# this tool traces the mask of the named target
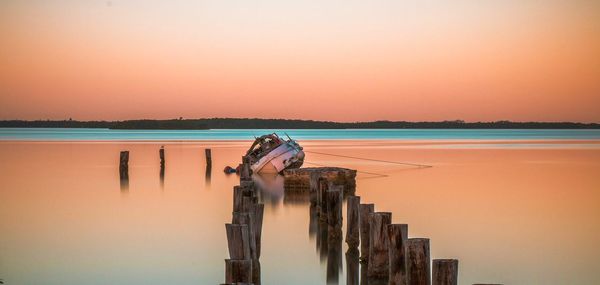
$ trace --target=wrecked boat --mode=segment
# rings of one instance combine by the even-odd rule
[[[275,133],[264,135],[257,138],[247,152],[246,155],[249,160],[251,170],[255,173],[281,173],[283,170],[288,169],[300,168],[304,161],[305,154],[302,147],[294,140],[287,136],[287,140],[280,137]]]

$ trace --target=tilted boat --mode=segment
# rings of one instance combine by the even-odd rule
[[[287,140],[280,137],[275,133],[273,133],[256,138],[254,142],[246,154],[249,160],[252,171],[256,173],[279,173],[286,169],[299,168],[302,166],[305,155],[301,146],[294,140],[287,136]]]

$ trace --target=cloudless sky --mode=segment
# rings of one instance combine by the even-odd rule
[[[401,0],[342,1],[234,0],[198,1],[153,1],[1,0],[0,5],[0,119],[100,119],[236,117],[291,118],[345,121],[386,120],[463,120],[566,121],[600,122],[600,1],[564,0],[405,1]]]

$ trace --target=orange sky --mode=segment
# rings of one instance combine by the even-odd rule
[[[0,6],[0,119],[100,119],[232,117],[273,117],[347,121],[384,119],[393,120],[526,120],[600,122],[600,2],[579,0],[434,1],[296,1],[279,0],[259,1],[74,1],[62,0],[34,1],[2,0]]]

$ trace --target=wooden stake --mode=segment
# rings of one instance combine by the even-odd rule
[[[359,218],[360,240],[360,244],[361,248],[360,253],[361,253],[360,258],[364,261],[368,261],[369,251],[369,244],[370,246],[369,237],[370,226],[369,221],[369,215],[374,212],[374,204],[359,204]]]
[[[129,155],[129,151],[122,151],[121,150],[120,155],[119,172],[121,181],[122,180],[126,180],[129,178],[128,173],[128,167]]]
[[[359,214],[360,196],[349,196],[347,200],[347,228],[345,240],[350,248],[357,248],[360,242],[359,233]]]
[[[206,162],[207,167],[210,167],[212,164],[212,157],[211,150],[210,148],[206,148],[205,150],[205,154]]]
[[[341,230],[342,226],[342,210],[343,190],[343,186],[336,186],[329,187],[331,188],[327,191],[327,209],[328,219],[327,217],[328,225],[337,231],[337,228]]]
[[[408,224],[392,224],[387,226],[389,246],[389,285],[409,285],[407,270],[408,265],[407,260]]]
[[[411,285],[431,285],[430,266],[430,243],[429,239],[425,238],[410,238],[407,243],[408,253],[408,276]]]
[[[387,277],[389,274],[389,258],[388,254],[389,246],[387,228],[387,226],[391,224],[391,212],[376,212],[369,215],[369,221],[370,225],[369,236],[370,245],[369,248],[368,271],[368,275],[371,277]]]
[[[228,244],[229,254],[231,259],[240,260],[251,260],[250,244],[248,226],[243,224],[226,224],[226,229]]]
[[[433,271],[432,282],[433,285],[458,285],[458,259],[433,259],[433,266],[432,273]]]

